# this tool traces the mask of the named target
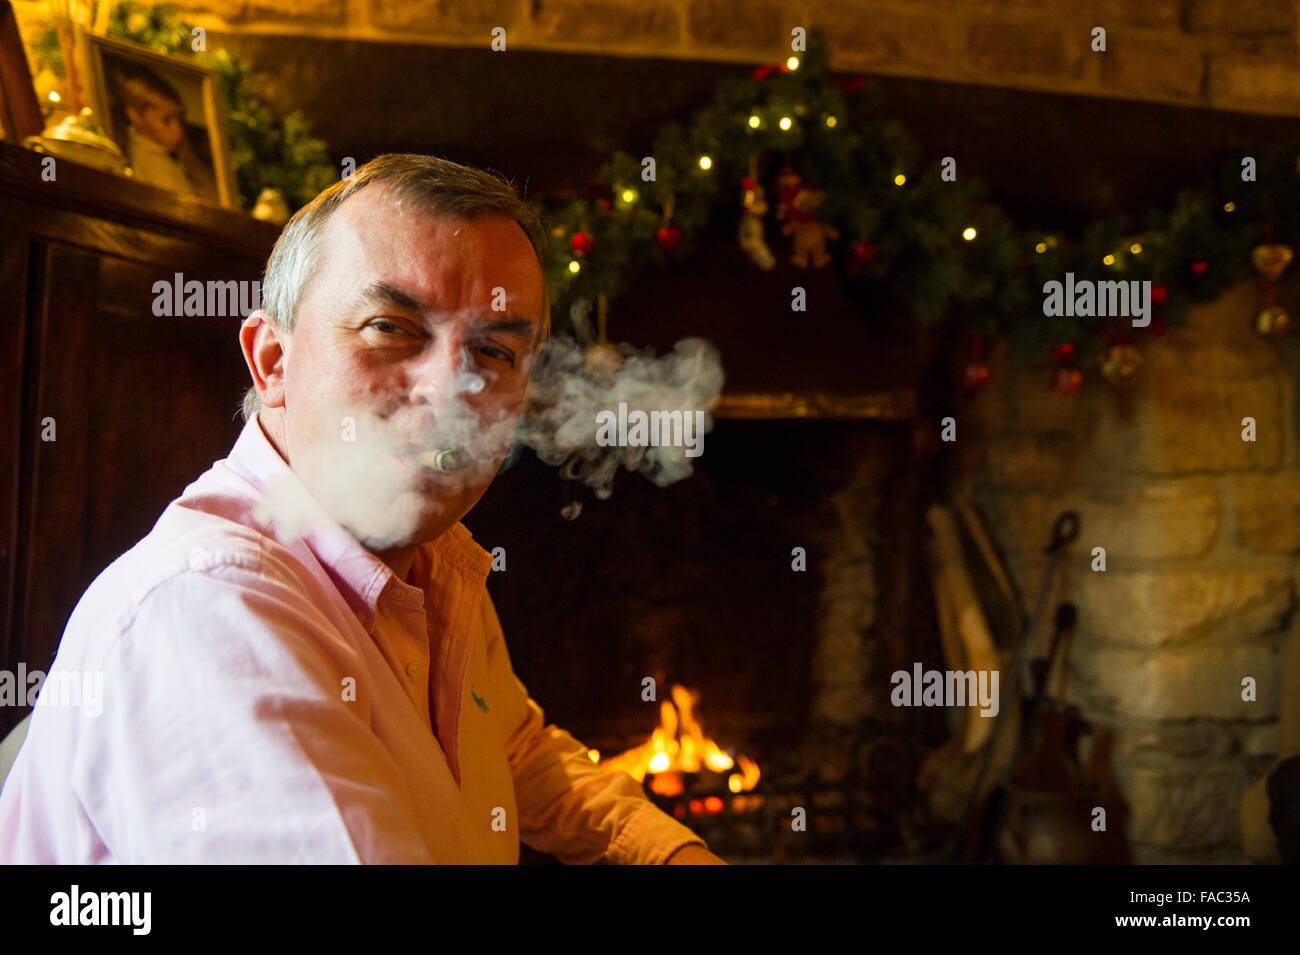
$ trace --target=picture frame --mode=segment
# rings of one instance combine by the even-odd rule
[[[87,98],[105,134],[122,149],[136,181],[229,208],[239,208],[239,197],[226,121],[215,70],[181,57],[160,53],[134,43],[81,32],[78,42],[88,78]]]
[[[14,10],[9,0],[0,0],[0,139],[11,142],[22,142],[27,136],[41,134],[44,125],[43,116],[20,35]]]

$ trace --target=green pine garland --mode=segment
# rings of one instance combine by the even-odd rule
[[[178,16],[174,7],[166,4],[146,5],[127,0],[113,7],[108,30],[110,36],[134,42],[161,52],[190,57],[217,70],[242,208],[251,211],[264,187],[279,189],[293,212],[338,178],[336,168],[330,164],[325,142],[312,136],[310,124],[298,111],[279,119],[252,88],[247,66],[223,49],[198,54],[191,52],[191,26]],[[65,72],[56,31],[52,25],[39,34],[32,46],[38,70],[48,67],[61,78]]]
[[[1242,183],[1239,157],[1225,172],[1223,182],[1183,192],[1170,210],[1152,212],[1140,229],[1121,217],[1095,223],[1076,238],[1018,228],[986,197],[984,185],[968,177],[942,182],[937,165],[922,165],[917,146],[898,123],[873,117],[877,94],[869,85],[849,92],[831,80],[824,32],[816,29],[796,70],[767,67],[750,77],[728,79],[688,123],[667,126],[653,142],[657,181],[643,182],[641,161],[620,151],[601,171],[612,197],[533,206],[553,226],[547,273],[557,327],[566,323],[572,302],[604,293],[610,303],[625,288],[634,268],[688,256],[716,201],[740,205],[740,181],[754,156],[773,209],[776,173],[788,162],[810,187],[827,191],[816,217],[839,228],[835,266],[843,271],[850,248],[859,241],[874,245],[874,257],[845,281],[871,284],[873,293],[862,300],[894,299],[925,327],[947,319],[988,337],[1007,339],[1019,360],[1044,357],[1051,347],[1069,338],[1080,361],[1094,357],[1117,326],[1116,318],[1046,319],[1042,312],[1044,283],[1072,271],[1078,280],[1149,280],[1166,290],[1166,300],[1154,309],[1166,327],[1179,327],[1191,305],[1212,300],[1252,273],[1248,251],[1262,240],[1261,223],[1271,223],[1280,242],[1298,233],[1300,213],[1296,152],[1259,153],[1257,182]],[[673,202],[672,223],[683,232],[679,248],[668,254],[654,240],[670,195]],[[581,228],[594,244],[585,255],[570,251],[571,237]],[[962,238],[968,225],[977,231],[973,241]],[[699,166],[705,154],[713,161],[708,171]]]

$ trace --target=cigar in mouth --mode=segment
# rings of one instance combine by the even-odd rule
[[[461,469],[464,462],[463,456],[459,450],[452,448],[443,448],[424,452],[416,456],[416,460],[423,466],[432,470],[450,473]]]

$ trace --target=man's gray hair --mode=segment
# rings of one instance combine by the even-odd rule
[[[324,228],[330,216],[346,199],[372,183],[382,183],[391,196],[431,215],[475,221],[488,216],[504,216],[517,222],[526,234],[543,269],[543,312],[535,345],[539,347],[550,335],[550,311],[543,256],[546,240],[544,229],[533,208],[516,193],[512,184],[495,174],[436,157],[416,154],[384,154],[357,168],[352,175],[326,188],[287,222],[269,257],[261,289],[261,304],[279,330],[292,332],[303,290],[320,262],[320,247]],[[255,386],[244,394],[241,411],[246,422],[263,407]]]

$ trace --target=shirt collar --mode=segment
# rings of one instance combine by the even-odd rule
[[[389,586],[405,586],[384,562],[369,551],[321,507],[266,435],[256,413],[250,417],[227,458],[227,465],[263,493],[263,503],[268,492],[274,493],[277,501],[292,501],[292,509],[305,517],[302,533],[296,533],[294,528],[276,526],[268,532],[287,547],[302,539],[368,630],[372,629],[380,597]],[[481,582],[487,578],[493,557],[473,540],[471,533],[459,521],[434,540],[420,544],[412,565],[412,576],[426,593],[431,576],[449,567]]]

